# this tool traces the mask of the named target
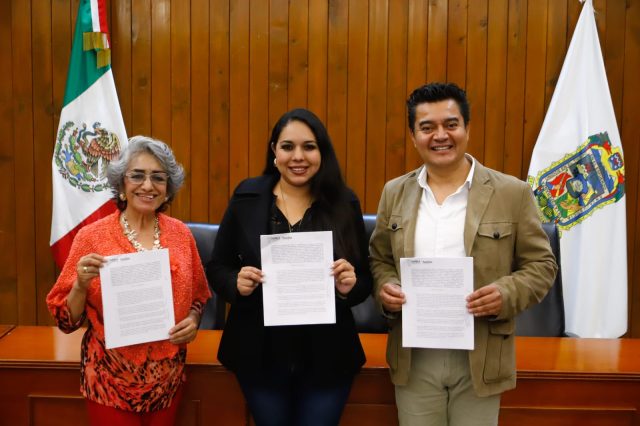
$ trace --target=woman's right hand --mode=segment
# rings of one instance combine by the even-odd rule
[[[91,253],[79,259],[76,267],[77,277],[76,281],[78,289],[86,292],[91,281],[95,278],[99,276],[99,271],[101,267],[106,261],[105,257],[95,253]]]
[[[251,295],[257,286],[262,283],[263,279],[263,273],[260,269],[253,267],[249,266],[245,266],[239,271],[237,279],[237,288],[239,293],[243,296],[247,296]]]

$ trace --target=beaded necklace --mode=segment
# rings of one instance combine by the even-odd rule
[[[127,220],[126,216],[123,212],[120,217],[121,222],[124,228],[124,234],[133,246],[136,251],[139,252],[147,251],[137,239],[136,240],[137,234],[136,230],[131,229]],[[162,248],[160,244],[160,238],[159,221],[156,215],[154,225],[154,231],[153,238],[154,238],[152,250],[156,250]]]

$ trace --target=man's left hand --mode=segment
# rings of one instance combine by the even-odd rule
[[[498,286],[495,284],[490,284],[479,289],[470,294],[466,299],[468,312],[478,317],[483,316],[492,316],[499,315],[502,305],[502,296]]]

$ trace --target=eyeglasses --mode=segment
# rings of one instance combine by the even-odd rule
[[[131,183],[136,184],[143,184],[148,176],[151,183],[157,185],[166,185],[168,181],[168,174],[164,172],[155,172],[147,173],[135,171],[124,173]]]

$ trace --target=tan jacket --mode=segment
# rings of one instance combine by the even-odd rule
[[[501,312],[496,318],[475,318],[475,349],[469,352],[470,368],[475,391],[480,396],[494,395],[515,387],[516,378],[515,363],[514,317],[520,312],[541,300],[553,283],[557,268],[548,240],[541,226],[530,187],[524,182],[485,167],[477,162],[469,194],[464,231],[465,254],[474,258],[474,289],[493,283],[499,286],[503,299]],[[370,241],[371,266],[374,277],[374,293],[376,298],[383,283],[400,283],[400,257],[414,257],[414,240],[417,212],[423,190],[417,182],[419,169],[388,182],[384,187],[378,209],[376,225]],[[402,330],[400,314],[390,321],[387,357],[393,383],[399,385],[407,384],[411,363],[411,349],[402,347]]]

